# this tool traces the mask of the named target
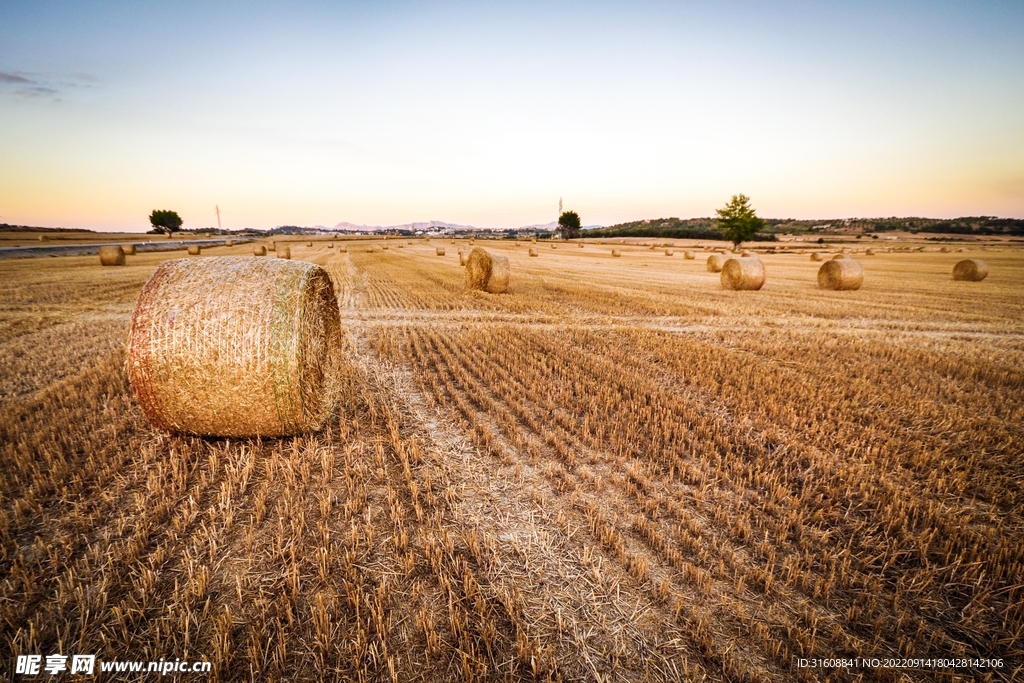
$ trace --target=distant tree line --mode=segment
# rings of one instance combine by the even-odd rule
[[[673,217],[629,222],[585,231],[585,236],[602,238],[623,237],[688,239],[725,240],[726,236],[719,227],[716,219],[706,218],[682,219]],[[775,241],[774,234],[759,233],[753,236],[750,241]]]

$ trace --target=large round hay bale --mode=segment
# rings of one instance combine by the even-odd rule
[[[190,255],[201,255],[201,247],[198,245],[189,245],[187,248],[187,253]]]
[[[136,255],[137,252],[135,243],[129,243],[127,244],[122,244],[121,248],[125,255]]]
[[[468,288],[493,293],[502,293],[507,291],[510,279],[510,269],[507,257],[497,254],[492,254],[479,247],[474,247],[466,259],[466,284]]]
[[[823,289],[836,290],[857,290],[862,286],[864,277],[863,268],[859,262],[851,258],[835,258],[826,262],[820,267],[817,277],[819,287]]]
[[[614,249],[611,252],[611,256],[614,257],[621,257],[621,253],[620,250]]]
[[[721,284],[724,289],[735,290],[759,290],[764,284],[766,277],[764,265],[756,256],[747,257],[729,258],[722,267],[721,274]]]
[[[537,257],[539,256],[539,252],[534,248],[530,248],[528,253],[530,257]]]
[[[989,273],[989,269],[986,263],[978,259],[964,259],[955,264],[953,270],[953,279],[961,281],[980,281],[985,279]]]
[[[823,257],[821,253],[816,251],[811,253],[810,258],[811,261],[822,261]]]
[[[100,262],[102,266],[121,266],[125,265],[125,255],[121,246],[114,245],[112,246],[101,246],[99,249]]]
[[[277,257],[280,259],[291,259],[290,252],[290,246],[285,245],[277,250]]]
[[[265,246],[261,245],[255,245],[253,248],[253,254],[256,256],[264,256],[267,254],[267,250]]]
[[[276,436],[316,431],[336,404],[342,339],[337,301],[327,271],[311,263],[237,257],[217,257],[198,260],[177,259],[164,262],[144,286],[135,308],[128,340],[128,374],[135,397],[151,425],[162,431],[213,436]]]
[[[445,248],[443,247],[436,247],[435,252],[437,256],[444,256],[445,254]]]
[[[721,272],[725,262],[727,260],[725,256],[717,253],[712,253],[708,258],[706,263],[708,272],[717,273]]]
[[[693,252],[691,251],[684,251],[684,259],[689,260],[694,260],[695,256]]]

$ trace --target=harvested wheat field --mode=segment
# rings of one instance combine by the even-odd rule
[[[95,652],[98,658],[207,660],[213,667],[203,680],[378,681],[785,681],[1022,680],[1024,659],[1024,251],[985,252],[990,275],[979,283],[952,279],[958,253],[880,253],[863,262],[863,286],[850,292],[818,288],[818,264],[799,254],[761,254],[766,280],[760,291],[728,291],[702,260],[669,259],[636,243],[601,249],[560,249],[534,259],[510,242],[479,240],[487,251],[507,257],[514,276],[505,294],[470,290],[456,256],[423,240],[386,252],[355,240],[345,253],[319,241],[293,254],[329,272],[340,311],[341,400],[320,432],[281,438],[204,438],[160,433],[148,423],[133,396],[126,367],[126,338],[141,288],[162,262],[184,254],[139,252],[122,267],[104,268],[94,256],[8,260],[0,275],[0,666],[9,667],[18,653]],[[885,666],[904,659],[961,658],[951,665]]]

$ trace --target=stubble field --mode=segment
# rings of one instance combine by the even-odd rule
[[[335,282],[346,338],[343,406],[320,434],[285,439],[227,440],[163,435],[152,430],[131,398],[123,348],[135,298],[158,263],[181,254],[139,254],[121,268],[100,268],[96,256],[7,261],[0,271],[0,669],[23,653],[82,652],[113,659],[209,659],[212,680],[825,680],[1015,680],[1024,669],[1024,251],[859,254],[866,280],[859,292],[823,292],[807,254],[765,254],[768,283],[758,292],[724,292],[698,250],[694,261],[641,246],[573,245],[482,243],[509,256],[514,277],[508,295],[465,292],[455,244],[434,240],[347,241],[348,251],[293,242],[291,256],[324,265]],[[805,668],[800,659],[999,657],[1002,665],[959,669]],[[982,257],[992,270],[982,283],[953,282],[950,269],[963,256]],[[251,256],[247,246],[204,250],[203,254]]]

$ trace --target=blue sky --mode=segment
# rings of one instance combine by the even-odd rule
[[[226,228],[352,223],[391,224],[434,219],[502,228],[555,220],[559,197],[589,225],[667,216],[709,216],[737,192],[749,194],[760,215],[778,217],[1024,215],[1024,3],[792,3],[209,3],[7,2],[0,7],[0,222],[142,230],[152,208],[177,209],[188,227],[215,225],[214,205],[220,206]]]

